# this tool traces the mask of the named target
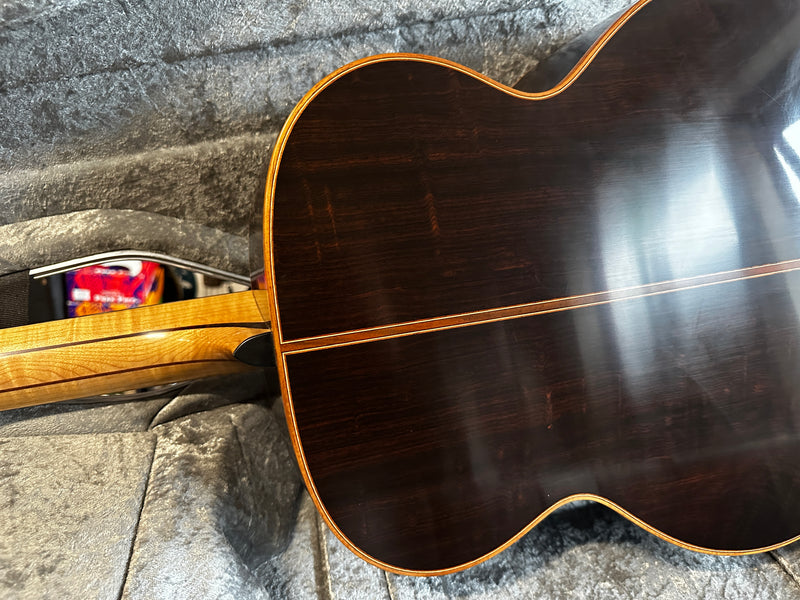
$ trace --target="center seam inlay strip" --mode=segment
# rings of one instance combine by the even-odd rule
[[[780,262],[667,281],[534,302],[507,307],[496,308],[394,324],[281,342],[280,347],[283,354],[291,354],[417,334],[501,321],[606,304],[614,302],[688,290],[790,272],[800,270],[800,258]]]

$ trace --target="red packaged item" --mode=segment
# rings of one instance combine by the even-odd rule
[[[137,307],[143,305],[159,304],[162,300],[165,274],[163,266],[154,262],[133,260],[107,263],[85,267],[66,273],[66,284],[68,316],[72,317]]]

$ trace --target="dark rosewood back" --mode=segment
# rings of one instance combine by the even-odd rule
[[[499,551],[556,505],[580,496],[604,501],[656,533],[686,547],[730,553],[768,548],[800,536],[800,169],[800,6],[795,0],[654,0],[625,22],[571,86],[548,99],[516,95],[457,66],[424,57],[379,56],[340,72],[311,93],[292,116],[278,144],[268,188],[267,269],[271,269],[272,315],[286,407],[302,469],[315,501],[336,533],[357,553],[384,568],[417,574],[457,570]]]

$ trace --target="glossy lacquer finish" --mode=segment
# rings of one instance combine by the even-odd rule
[[[381,57],[337,74],[308,97],[285,128],[271,172],[267,265],[271,269],[272,313],[287,410],[302,468],[315,500],[338,535],[356,552],[387,569],[416,573],[455,571],[496,552],[557,503],[582,493],[605,501],[666,538],[697,549],[736,553],[775,546],[800,535],[800,185],[800,5],[795,0],[654,0],[625,22],[570,87],[546,99],[524,98],[454,66],[423,58]]]

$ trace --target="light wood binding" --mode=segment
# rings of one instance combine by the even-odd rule
[[[254,368],[235,360],[233,352],[244,339],[270,330],[257,305],[266,291],[256,290],[177,302],[0,330],[0,410],[47,403],[215,375],[246,371]]]

